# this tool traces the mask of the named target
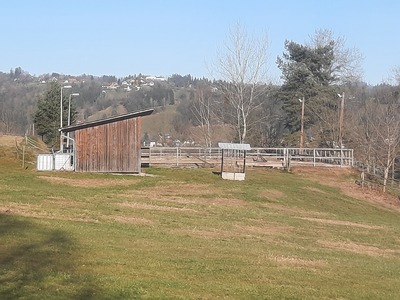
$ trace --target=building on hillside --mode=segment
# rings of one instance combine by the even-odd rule
[[[71,162],[75,171],[80,172],[103,172],[126,173],[140,173],[141,169],[141,118],[149,115],[154,111],[152,109],[130,113],[100,120],[64,127],[60,129],[62,135],[68,142],[69,146],[66,150],[71,156]]]

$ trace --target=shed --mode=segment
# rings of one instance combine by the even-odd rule
[[[141,117],[149,115],[155,110],[149,109],[90,122],[82,123],[61,128],[61,134],[72,142],[73,163],[77,172],[104,172],[127,173],[140,173],[141,169]],[[71,138],[68,137],[71,132]]]
[[[218,147],[222,149],[221,173],[222,179],[235,180],[245,180],[246,162],[246,151],[251,150],[250,144],[226,143],[218,143]]]

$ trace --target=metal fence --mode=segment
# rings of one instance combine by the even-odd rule
[[[246,152],[246,166],[253,167],[265,167],[288,168],[294,165],[305,165],[317,167],[320,166],[333,166],[344,167],[353,166],[353,149],[310,148],[253,148]],[[142,163],[150,165],[201,166],[209,166],[220,165],[222,153],[221,148],[178,147],[152,147],[152,148],[142,148]]]

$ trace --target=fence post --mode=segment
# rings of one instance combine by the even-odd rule
[[[313,167],[317,166],[316,165],[316,150],[314,147],[313,152]]]
[[[151,167],[151,147],[149,147],[149,167]]]

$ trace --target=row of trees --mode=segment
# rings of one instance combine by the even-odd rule
[[[236,130],[235,140],[240,143],[249,142],[255,146],[285,146],[344,147],[356,149],[356,156],[368,170],[379,169],[387,178],[390,168],[394,168],[400,145],[400,107],[399,86],[382,85],[372,88],[360,82],[361,74],[361,54],[355,49],[345,49],[344,38],[335,38],[330,30],[318,30],[308,43],[302,44],[286,40],[284,54],[277,58],[277,65],[281,69],[283,83],[279,86],[266,83],[267,41],[265,37],[258,39],[250,38],[238,23],[231,31],[225,47],[214,66],[214,70],[222,80],[210,87],[198,86],[189,103],[181,104],[181,115],[202,128],[204,144],[210,146],[215,126],[220,123],[228,123]],[[304,144],[299,144],[300,136],[304,131]],[[395,75],[400,78],[400,73],[398,69]],[[300,112],[303,104],[304,114]]]
[[[319,30],[304,44],[286,40],[284,53],[275,61],[282,72],[282,84],[268,83],[268,41],[265,34],[259,38],[250,36],[240,24],[236,24],[232,29],[212,68],[218,80],[196,79],[189,75],[173,75],[164,82],[158,82],[151,86],[142,86],[129,92],[103,90],[101,86],[119,80],[111,75],[98,78],[85,76],[85,81],[73,85],[74,91],[81,93],[75,100],[81,120],[109,107],[114,107],[113,113],[117,113],[115,108],[119,105],[130,111],[159,106],[176,105],[177,114],[173,124],[183,140],[191,137],[188,128],[195,125],[202,133],[202,145],[211,146],[217,143],[216,132],[228,124],[235,133],[229,140],[261,147],[283,146],[318,147],[344,147],[356,149],[357,159],[363,162],[368,169],[381,168],[385,174],[394,165],[399,152],[399,85],[381,85],[373,87],[361,83],[360,53],[355,49],[346,49],[343,38],[335,38],[330,30]],[[8,86],[13,84],[26,91],[27,97],[23,97],[11,88],[0,88],[0,118],[2,129],[8,131],[16,130],[15,121],[19,120],[19,128],[24,128],[33,116],[36,101],[39,97],[35,120],[37,129],[49,143],[55,143],[59,126],[60,96],[60,87],[53,83],[43,91],[43,86],[25,84],[28,78],[23,70],[15,69],[3,82],[0,77],[0,87],[4,81]],[[140,83],[141,75],[136,75],[125,80]],[[47,119],[46,114],[53,115],[54,122]],[[400,69],[394,75],[400,80]],[[67,98],[62,102],[65,111]]]

